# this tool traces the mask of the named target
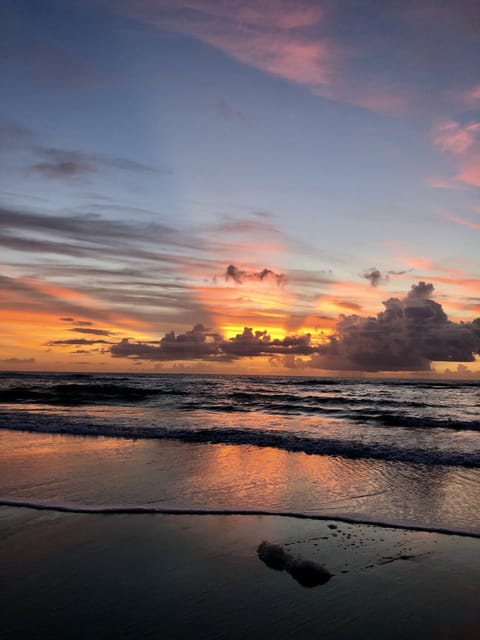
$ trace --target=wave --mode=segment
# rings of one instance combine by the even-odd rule
[[[413,531],[452,535],[476,538],[480,538],[480,531],[431,525],[422,525],[396,520],[382,520],[349,514],[325,514],[291,511],[286,511],[259,509],[242,509],[184,508],[149,505],[88,505],[65,503],[67,502],[57,503],[0,497],[0,507],[27,508],[37,510],[44,510],[64,513],[110,515],[132,515],[151,514],[174,515],[199,515],[254,516],[285,517],[291,518],[322,521],[331,521]]]
[[[197,395],[190,390],[172,387],[163,388],[150,386],[146,387],[109,383],[68,383],[28,387],[20,385],[0,388],[0,404],[42,404],[54,406],[70,406],[107,403],[123,404],[140,403],[151,399],[157,403],[164,398],[177,398],[181,400],[175,408],[179,411],[201,410],[217,412],[222,411],[231,413],[257,410],[279,414],[338,415],[358,421],[363,419],[385,423],[387,418],[392,426],[404,426],[397,414],[386,410],[382,413],[378,413],[378,407],[410,409],[424,409],[430,405],[416,401],[403,402],[383,399],[366,399],[338,395],[318,396],[261,392],[239,391],[222,395],[202,390]],[[440,425],[455,428],[450,421],[446,421]],[[456,428],[468,428],[466,421]],[[477,423],[470,428],[479,429]],[[417,426],[411,419],[411,426]],[[406,426],[409,418],[404,421]]]
[[[241,445],[273,448],[293,452],[299,452],[314,455],[323,455],[354,459],[370,459],[430,465],[451,466],[473,468],[480,468],[480,452],[457,452],[428,449],[398,448],[391,444],[355,442],[344,440],[308,437],[282,432],[263,430],[220,428],[201,428],[183,429],[152,426],[119,426],[111,424],[77,423],[64,422],[60,420],[42,420],[40,415],[23,415],[14,420],[0,421],[0,429],[80,436],[97,436],[136,439],[146,439],[175,440],[191,443]]]
[[[306,386],[304,387],[318,386],[316,387],[338,385],[339,387],[363,385],[370,386],[379,386],[412,387],[422,389],[439,388],[456,389],[460,387],[480,387],[480,382],[476,380],[467,380],[463,379],[453,380],[449,379],[441,380],[435,380],[396,378],[365,378],[359,377],[357,378],[298,378],[286,380],[282,379],[275,383],[287,386]]]
[[[349,419],[358,422],[369,423],[373,422],[379,423],[383,426],[401,427],[431,429],[440,428],[461,431],[480,431],[480,422],[476,420],[472,421],[466,420],[456,420],[449,418],[442,419],[429,417],[401,415],[386,411],[379,412],[374,410],[368,410],[358,411],[353,410],[348,416]]]
[[[186,390],[162,389],[113,384],[100,384],[96,383],[86,384],[69,383],[40,387],[36,386],[27,388],[20,386],[11,387],[0,389],[0,403],[34,403],[58,405],[71,405],[95,403],[100,401],[107,402],[111,401],[140,402],[152,396],[159,395],[168,395],[183,396],[190,395]]]

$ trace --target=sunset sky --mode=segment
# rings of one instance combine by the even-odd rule
[[[163,0],[3,0],[0,11],[0,254],[0,370],[246,372],[280,374],[450,372],[459,375],[480,375],[480,7],[478,0],[438,1]]]

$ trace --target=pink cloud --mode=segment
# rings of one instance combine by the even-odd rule
[[[454,180],[450,180],[442,178],[435,176],[430,176],[427,180],[428,185],[433,188],[440,189],[445,189],[460,190],[465,188],[460,185]]]
[[[330,82],[334,57],[331,44],[323,37],[313,37],[307,34],[308,28],[321,25],[324,13],[318,8],[305,3],[288,0],[281,2],[238,2],[231,0],[225,0],[219,3],[208,0],[198,2],[159,0],[152,4],[133,8],[134,17],[190,35],[226,53],[241,62],[298,84],[305,84],[313,89]]]
[[[277,76],[284,78],[294,83],[309,86],[313,91],[331,83],[333,57],[330,45],[326,42],[309,40],[296,34],[291,34],[287,32],[261,33],[251,29],[240,28],[231,33],[218,33],[208,30],[201,33],[201,39],[218,48],[225,51],[233,57],[245,63]]]
[[[480,123],[476,122],[471,122],[463,125],[459,122],[454,120],[445,119],[438,122],[433,129],[432,134],[432,138],[435,145],[439,146],[442,150],[456,154],[464,154],[476,144],[477,137],[480,132]]]
[[[437,123],[432,131],[432,141],[444,151],[449,153],[454,157],[457,171],[454,182],[468,185],[476,187],[480,187],[480,122],[473,121],[463,124],[457,121],[445,119]]]
[[[465,226],[476,231],[480,231],[480,224],[472,222],[461,217],[454,215],[447,211],[439,211],[438,213],[439,217],[441,217],[452,222],[454,222],[460,225]],[[479,187],[480,185],[480,180],[479,181]],[[480,173],[478,177],[480,178]]]
[[[339,42],[326,34],[326,18],[324,10],[312,1],[292,0],[247,0],[243,2],[236,0],[223,0],[219,2],[212,0],[161,0],[133,3],[122,1],[114,5],[116,10],[121,7],[123,12],[136,19],[160,28],[167,28],[195,38],[221,51],[240,62],[308,89],[312,94],[338,101],[354,104],[373,111],[385,113],[403,111],[408,101],[407,97],[391,87],[377,86],[373,83],[361,84],[347,72],[345,66],[346,60],[359,52],[347,52]]]
[[[461,171],[457,177],[458,180],[466,184],[477,187],[480,187],[480,158],[472,159],[465,163]]]
[[[192,18],[206,17],[210,19],[234,22],[240,25],[283,29],[287,30],[305,27],[315,24],[323,17],[323,10],[319,7],[305,1],[283,0],[244,0],[240,2],[236,0],[159,0],[155,2],[145,3],[137,3],[142,5],[141,9],[164,9],[184,12]]]

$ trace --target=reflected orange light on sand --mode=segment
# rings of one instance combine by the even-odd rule
[[[287,510],[295,508],[299,501],[299,495],[307,491],[312,497],[311,509],[322,505],[315,502],[315,494],[325,496],[345,493],[345,477],[338,476],[338,463],[332,458],[324,456],[312,456],[302,453],[292,453],[268,447],[239,447],[232,445],[212,445],[205,451],[203,481],[212,483],[203,488],[217,492],[219,486],[225,487],[226,494],[221,499],[228,499],[228,504],[233,504],[240,508],[253,503],[260,505],[265,502],[275,508]],[[350,493],[354,493],[358,490],[356,480],[352,477]],[[263,428],[261,414],[258,414],[258,426]],[[319,488],[316,493],[315,486]]]

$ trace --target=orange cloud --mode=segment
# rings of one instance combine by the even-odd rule
[[[334,281],[330,287],[328,292],[318,297],[316,307],[319,313],[323,313],[332,314],[337,317],[342,314],[350,313],[359,314],[372,313],[378,305],[379,293],[382,289],[381,285],[375,288],[368,284],[362,282],[342,281]]]
[[[61,316],[73,316],[86,320],[105,323],[106,329],[116,331],[128,325],[128,329],[145,327],[145,323],[138,318],[119,311],[107,309],[96,299],[82,292],[37,278],[4,277],[0,281],[0,297],[2,304],[0,323],[2,330],[4,348],[16,350],[20,348],[38,349],[48,341],[58,338],[59,333],[65,329],[65,324],[60,320]]]

